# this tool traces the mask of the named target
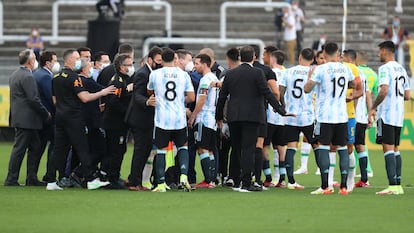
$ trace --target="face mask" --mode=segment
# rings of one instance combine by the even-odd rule
[[[36,31],[32,31],[32,35],[33,37],[37,37],[39,35],[38,31],[34,30]]]
[[[74,71],[79,71],[81,68],[81,60],[77,60],[75,63],[74,67]]]
[[[129,66],[128,69],[127,75],[130,77],[132,77],[135,71],[135,70],[134,66]]]
[[[102,70],[111,64],[107,63],[102,63],[101,66],[101,70]]]
[[[152,69],[155,70],[163,67],[162,64],[156,63],[154,61],[155,67]]]
[[[321,38],[320,41],[320,42],[322,45],[325,44],[326,40],[325,38]]]
[[[93,70],[94,72],[93,67],[91,67],[89,71],[88,77],[92,77],[93,75]]]
[[[194,64],[191,60],[185,67],[185,71],[187,72],[191,72],[192,71],[194,67]]]
[[[292,8],[293,10],[297,10],[298,8],[298,6],[297,5],[293,5]]]
[[[32,71],[33,70],[36,70],[38,68],[38,64],[39,65],[37,60],[35,60],[33,67]]]
[[[58,73],[60,70],[60,66],[59,62],[56,62],[53,66],[51,70],[53,74],[54,73]]]
[[[393,20],[393,26],[398,27],[399,25],[399,21],[395,20],[394,22]]]

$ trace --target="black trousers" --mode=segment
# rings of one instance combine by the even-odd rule
[[[53,182],[56,180],[56,176],[55,171],[59,171],[59,179],[65,176],[65,170],[67,158],[71,145],[78,155],[83,168],[81,173],[84,174],[86,181],[90,181],[94,179],[94,174],[95,170],[91,162],[91,158],[89,154],[89,147],[85,127],[84,121],[82,116],[79,117],[73,117],[66,119],[61,119],[56,123],[55,136],[55,145],[52,158],[52,162],[54,167],[53,171],[47,173],[46,178],[47,182]]]
[[[222,178],[228,176],[229,154],[231,146],[231,142],[229,138],[221,137],[221,141],[219,149],[219,172]]]
[[[45,124],[43,128],[44,129],[42,129],[38,131],[40,140],[40,152],[39,150],[40,155],[37,161],[36,160],[37,165],[36,165],[38,169],[40,162],[40,161],[43,154],[46,149],[47,145],[48,146],[47,151],[47,167],[46,165],[47,170],[46,173],[54,168],[53,167],[51,161],[54,146],[55,142],[54,143],[55,125],[53,124]]]
[[[133,186],[142,185],[142,173],[148,158],[152,149],[153,141],[153,128],[142,129],[136,128],[132,130],[134,138],[134,149],[132,157],[131,168],[130,174],[128,178],[130,185]]]
[[[108,180],[111,182],[118,182],[120,175],[120,171],[126,149],[127,138],[128,130],[126,129],[107,129],[106,131],[107,153],[105,157],[103,163],[107,173]]]
[[[239,156],[236,153],[240,153],[241,176],[242,186],[245,187],[249,187],[251,184],[252,174],[254,171],[255,145],[256,147],[257,133],[259,124],[254,122],[229,122],[229,128],[231,137],[232,147],[234,151],[235,149],[235,156]]]
[[[19,174],[22,162],[27,150],[28,154],[27,161],[27,175],[26,179],[37,179],[37,175],[38,165],[37,161],[39,160],[40,152],[40,141],[38,133],[38,130],[30,129],[15,128],[15,142],[12,150],[11,155],[9,162],[8,173],[5,183],[6,185],[10,185],[18,183]]]

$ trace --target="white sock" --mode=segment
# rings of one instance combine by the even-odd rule
[[[274,149],[274,171],[273,180],[276,182],[278,182],[280,177],[279,164],[279,154],[277,150],[278,149]]]
[[[150,178],[152,173],[153,166],[153,162],[156,152],[156,150],[152,150],[150,153],[150,154],[149,158],[148,158],[143,170],[142,178],[142,182],[150,182]]]
[[[311,148],[311,146],[310,144],[306,142],[302,142],[301,149],[301,168],[307,170],[308,164],[308,160]]]
[[[352,153],[350,154],[349,155],[349,168],[347,182],[347,191],[350,192],[353,190],[355,183],[355,175],[356,171],[355,167],[356,165],[356,161],[355,157],[353,153]]]
[[[336,163],[336,152],[329,152],[329,156],[330,162],[328,178],[328,185],[331,189],[333,186],[334,178],[334,174]]]

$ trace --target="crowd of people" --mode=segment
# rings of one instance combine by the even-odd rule
[[[378,44],[380,61],[385,64],[378,69],[379,76],[367,64],[367,51],[339,50],[337,43],[327,42],[317,54],[310,48],[301,49],[296,66],[284,67],[286,54],[275,46],[266,46],[263,55],[264,64],[259,62],[260,50],[255,46],[243,46],[229,49],[226,54],[227,69],[217,63],[213,49],[203,48],[195,57],[189,50],[152,47],[136,71],[133,46],[121,44],[112,64],[106,52],[99,52],[92,56],[90,48],[67,49],[63,55],[63,67],[59,63],[54,51],[42,51],[38,64],[34,51],[27,49],[19,53],[20,67],[10,76],[11,126],[15,128],[15,143],[11,154],[8,173],[4,186],[21,186],[18,182],[21,164],[27,149],[28,155],[26,186],[46,186],[46,190],[61,190],[68,187],[98,188],[161,192],[176,188],[186,191],[202,188],[215,188],[219,183],[240,192],[254,192],[272,188],[305,189],[295,179],[294,174],[307,173],[307,159],[312,147],[321,176],[321,186],[310,194],[332,194],[337,184],[341,195],[345,195],[353,191],[354,187],[368,187],[368,151],[365,147],[365,130],[377,121],[377,140],[383,147],[389,187],[376,194],[404,194],[401,184],[401,154],[398,149],[404,114],[404,100],[409,99],[409,81],[405,69],[395,61],[395,44],[391,40]],[[133,136],[133,149],[130,173],[126,179],[121,178],[121,167],[130,136]],[[38,178],[39,163],[47,145],[47,169],[42,179]],[[301,167],[295,172],[294,159],[301,136],[303,135]],[[195,157],[199,155],[204,180],[196,182]],[[333,179],[337,153],[339,157],[340,182],[336,184]],[[354,148],[358,155],[361,177],[355,184],[356,162]],[[175,148],[175,165],[167,167],[172,144]],[[269,148],[273,147],[273,173],[270,165]]]

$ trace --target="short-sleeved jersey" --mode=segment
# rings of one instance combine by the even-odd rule
[[[304,85],[307,80],[310,66],[306,66],[298,65],[291,68],[287,69],[284,73],[283,77],[279,80],[279,86],[283,86],[286,87],[284,98],[287,112],[295,113],[297,117],[285,117],[285,124],[293,126],[308,126],[313,124],[314,120],[314,107],[312,101],[313,92],[307,93],[304,92]]]
[[[361,65],[357,67],[364,73],[364,74],[366,78],[367,84],[370,91],[374,96],[375,98],[378,94],[378,77],[376,72],[372,69],[366,65]]]
[[[366,79],[366,77],[362,69],[359,69],[360,75],[359,75],[361,82],[363,93],[363,95],[362,96],[358,98],[356,108],[356,120],[358,123],[367,124],[368,122],[368,112],[366,102],[366,92],[369,91],[368,83]]]
[[[355,118],[355,103],[354,101],[350,101],[346,103],[347,107],[348,118]],[[349,67],[355,79],[358,80],[359,78],[359,71],[356,65],[351,63],[347,63],[346,62],[342,63]],[[347,89],[346,97],[351,97],[353,92],[353,90],[351,89]]]
[[[187,125],[185,105],[185,92],[195,92],[189,75],[178,67],[163,67],[163,68],[155,70],[150,74],[147,89],[149,90],[153,90],[155,94],[156,102],[154,121],[155,126],[165,130],[176,130],[185,128]]]
[[[206,101],[200,112],[199,112],[195,121],[196,124],[201,122],[204,126],[215,130],[217,129],[216,124],[215,115],[218,93],[217,88],[210,86],[211,82],[217,82],[218,80],[214,74],[210,72],[202,77],[197,91],[197,102],[199,97],[203,95],[207,97]]]
[[[344,123],[348,121],[348,116],[346,106],[346,91],[348,87],[348,82],[354,80],[354,76],[352,74],[350,69],[345,65],[338,62],[329,62],[316,67],[312,75],[311,80],[317,83],[314,90],[317,95],[316,100],[316,121],[323,123],[330,123],[335,124],[340,123]]]
[[[273,111],[273,108],[269,103],[268,106],[266,110],[267,120],[268,123],[275,125],[284,125],[284,117],[283,117],[278,113]],[[283,70],[278,68],[274,68],[272,69],[276,76],[277,81],[278,80],[282,79],[285,70]]]
[[[70,118],[76,116],[82,116],[82,103],[76,94],[86,90],[83,85],[82,79],[72,70],[65,67],[58,73],[54,77],[52,81],[52,93],[56,98],[56,119],[58,120],[62,117]]]
[[[388,85],[388,92],[384,100],[378,107],[377,116],[382,119],[384,123],[390,125],[399,127],[403,127],[404,113],[404,91],[410,89],[408,76],[406,71],[400,64],[395,61],[391,61],[379,67],[378,75],[379,73],[379,90],[381,87],[381,85]]]

